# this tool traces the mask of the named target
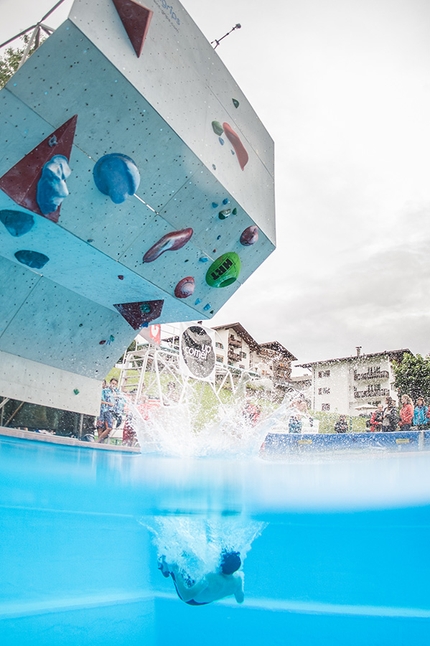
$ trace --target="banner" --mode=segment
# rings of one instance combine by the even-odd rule
[[[179,355],[180,359],[180,368],[182,373],[193,378],[206,381],[214,382],[216,358],[214,349],[215,345],[215,332],[196,324],[188,327],[184,325],[181,326]]]
[[[147,328],[143,328],[139,331],[139,335],[146,340],[155,345],[160,345],[161,341],[161,325],[155,324],[150,326]]]

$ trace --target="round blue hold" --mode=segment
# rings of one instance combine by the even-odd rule
[[[14,254],[17,260],[21,263],[33,269],[42,269],[49,260],[47,256],[41,253],[35,251],[29,250],[20,250]]]
[[[102,156],[95,165],[93,171],[93,175],[96,186],[101,193],[108,195],[115,204],[119,204],[124,202],[128,196],[134,195],[140,183],[140,174],[136,165],[132,159],[125,155],[118,153],[113,153]]]
[[[224,145],[225,142],[224,142],[223,138],[219,137],[219,141],[221,145]]]
[[[35,221],[32,215],[24,212],[11,210],[0,210],[0,220],[4,225],[9,233],[14,237],[19,237],[30,231],[34,225]]]

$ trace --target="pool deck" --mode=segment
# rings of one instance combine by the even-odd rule
[[[94,442],[83,441],[76,438],[67,437],[52,435],[48,433],[41,433],[19,429],[2,427],[0,425],[0,436],[16,438],[32,441],[43,442],[63,445],[96,450],[135,453],[141,453],[140,447],[132,447],[121,445],[105,444],[101,444]]]

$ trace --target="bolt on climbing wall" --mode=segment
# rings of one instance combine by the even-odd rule
[[[76,0],[66,21],[47,39],[0,92],[0,138],[3,154],[0,160],[0,270],[5,288],[0,295],[0,352],[6,361],[26,366],[29,377],[23,386],[0,378],[0,394],[27,400],[32,373],[39,380],[44,370],[61,372],[59,392],[44,395],[39,383],[38,402],[84,412],[94,412],[93,400],[99,383],[141,328],[150,324],[211,318],[274,249],[275,235],[272,140],[231,75],[181,5],[160,0]]]

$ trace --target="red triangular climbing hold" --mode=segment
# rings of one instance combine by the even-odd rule
[[[0,189],[19,205],[38,214],[42,215],[36,200],[37,186],[44,164],[55,155],[63,155],[69,160],[73,143],[77,120],[77,115],[75,115],[56,130],[39,144],[0,178]],[[58,222],[60,211],[60,206],[55,211],[45,216],[50,220]]]
[[[133,329],[138,330],[160,316],[164,302],[163,300],[155,300],[153,301],[147,301],[116,304],[114,306]]]
[[[143,6],[134,0],[113,0],[114,4],[132,45],[138,58],[141,55],[153,13],[151,10]]]

